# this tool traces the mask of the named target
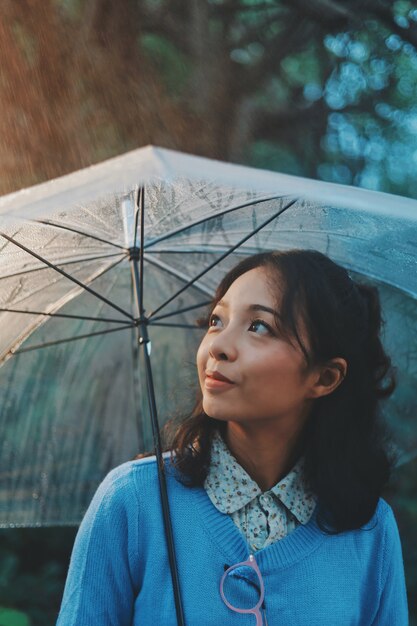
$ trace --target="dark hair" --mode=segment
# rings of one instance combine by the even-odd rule
[[[380,400],[393,392],[396,383],[390,359],[385,352],[380,339],[382,321],[378,288],[353,281],[346,270],[319,252],[310,250],[293,250],[285,252],[276,251],[257,254],[244,259],[226,274],[217,288],[207,316],[198,320],[199,325],[207,326],[210,315],[216,304],[239,276],[252,269],[264,266],[272,291],[281,299],[276,286],[277,277],[283,290],[276,322],[289,341],[297,341],[305,357],[307,368],[322,364],[338,356],[348,361],[346,377],[331,394],[316,399],[303,431],[300,449],[305,461],[304,472],[306,483],[318,498],[318,520],[322,529],[328,532],[339,532],[360,527],[369,521],[374,513],[380,494],[390,475],[394,459],[388,452],[388,437],[380,413]],[[227,423],[215,420],[203,412],[201,390],[190,416],[175,431],[169,446],[175,453],[172,461],[189,486],[203,485],[209,468],[212,437],[216,430],[224,434]],[[310,342],[310,351],[301,341],[300,323],[304,323]]]

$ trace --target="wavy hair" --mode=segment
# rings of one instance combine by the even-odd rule
[[[207,329],[209,318],[216,304],[239,276],[252,269],[262,267],[266,268],[271,294],[275,294],[280,313],[276,323],[289,341],[298,343],[304,355],[307,369],[327,362],[336,357],[347,360],[347,375],[331,394],[315,399],[300,439],[300,451],[304,458],[304,476],[306,483],[318,498],[318,522],[325,532],[336,533],[361,527],[372,518],[384,485],[388,482],[395,458],[389,451],[389,436],[381,416],[380,402],[395,390],[395,374],[380,338],[382,323],[380,302],[377,288],[353,281],[347,271],[323,254],[312,250],[292,250],[261,253],[245,258],[225,275],[218,287],[206,316],[196,321]],[[179,471],[185,484],[192,486],[203,485],[209,469],[212,437],[216,430],[224,435],[227,424],[207,416],[202,407],[201,389],[192,412],[179,426],[171,421],[166,432],[172,432],[167,447],[173,451],[172,462]],[[301,341],[300,323],[304,323],[310,343],[309,351]]]

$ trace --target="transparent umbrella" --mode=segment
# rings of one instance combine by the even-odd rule
[[[413,420],[417,397],[417,201],[399,197],[218,162],[148,146],[76,173],[0,198],[0,450],[0,526],[78,524],[99,482],[109,469],[145,450],[158,449],[158,428],[173,414],[185,414],[193,405],[198,384],[194,364],[195,352],[202,333],[195,321],[203,312],[223,275],[242,257],[266,250],[300,248],[318,249],[346,267],[356,279],[379,286],[386,321],[384,342],[395,358],[400,385],[385,405],[385,412],[396,432],[403,462],[416,455],[417,431]]]

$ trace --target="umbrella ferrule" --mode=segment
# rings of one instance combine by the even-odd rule
[[[144,325],[141,324],[140,329],[139,342],[140,344],[147,343],[150,341],[147,330],[146,325],[142,324]]]
[[[147,320],[148,319],[143,316],[139,319],[139,334],[138,341],[140,345],[145,344],[149,344],[147,348],[150,353],[150,342],[151,343],[148,335],[147,326]]]

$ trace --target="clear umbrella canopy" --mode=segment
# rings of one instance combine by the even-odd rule
[[[155,393],[160,425],[174,415],[185,415],[192,408],[198,388],[194,356],[203,331],[196,326],[223,275],[244,256],[270,249],[315,248],[345,266],[356,279],[379,286],[386,321],[384,340],[398,370],[399,387],[383,408],[396,433],[404,462],[417,452],[417,429],[413,420],[417,399],[417,201],[241,167],[148,147],[56,180],[0,198],[0,431],[0,525],[78,524],[100,480],[111,467],[153,448],[142,350],[138,344],[137,323],[138,314],[132,277],[132,250],[138,246],[138,195],[143,203],[144,226],[143,267],[140,286],[148,327]]]

